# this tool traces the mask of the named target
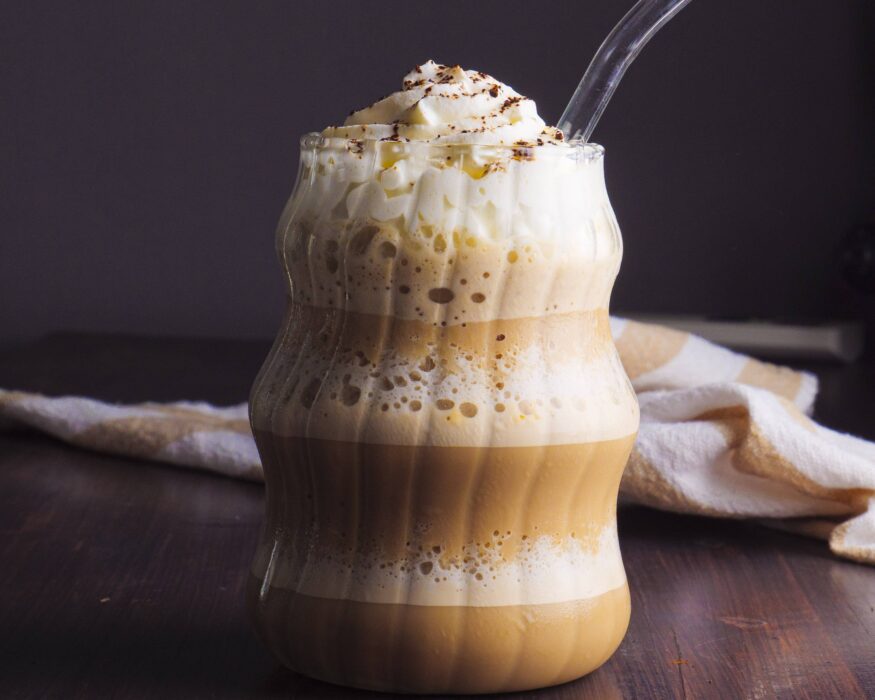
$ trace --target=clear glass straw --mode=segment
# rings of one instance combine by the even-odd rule
[[[639,0],[614,28],[597,51],[560,119],[558,125],[567,138],[579,138],[588,141],[598,121],[627,69],[643,48],[660,29],[691,0]]]

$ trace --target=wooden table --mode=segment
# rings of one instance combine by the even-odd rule
[[[33,434],[0,434],[0,697],[223,697],[378,698],[378,694],[350,691],[299,677],[281,668],[256,642],[244,613],[243,590],[261,519],[262,487],[192,471],[85,452]],[[615,657],[591,676],[563,686],[520,695],[525,698],[832,698],[875,697],[875,569],[833,558],[823,543],[785,534],[755,524],[676,516],[641,508],[623,508],[620,515],[621,543],[634,600],[630,631]],[[226,403],[243,401],[268,343],[61,335],[0,355],[0,386],[55,394],[76,393],[117,401],[200,399]],[[824,389],[817,416],[830,425],[875,437],[875,366],[821,367]]]

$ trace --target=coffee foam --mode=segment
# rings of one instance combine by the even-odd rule
[[[506,533],[495,531],[491,542],[467,545],[460,557],[450,559],[437,547],[398,558],[358,555],[353,561],[338,552],[315,552],[303,565],[283,553],[280,546],[263,543],[257,553],[252,572],[258,578],[269,578],[272,587],[283,588],[314,597],[376,603],[440,606],[481,606],[536,605],[589,599],[626,585],[615,525],[608,525],[591,541],[570,536],[558,541],[553,537],[541,536],[527,540],[511,559],[502,557],[501,545]]]
[[[516,446],[587,442],[624,437],[636,432],[639,418],[635,397],[610,338],[607,313],[603,311],[475,324],[438,329],[429,324],[341,312],[326,317],[322,310],[291,305],[287,314],[286,325],[295,328],[278,344],[252,407],[253,426],[279,435],[401,445]]]
[[[288,266],[293,298],[301,304],[424,321],[442,327],[475,322],[548,315],[607,307],[622,253],[618,235],[603,241],[597,235],[580,237],[576,250],[553,241],[514,238],[499,242],[488,242],[456,232],[448,234],[429,229],[420,242],[404,234],[395,225],[353,221],[338,223],[316,222],[296,218],[281,235],[280,248],[284,264]]]

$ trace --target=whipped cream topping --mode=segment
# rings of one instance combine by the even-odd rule
[[[519,94],[509,86],[482,72],[466,70],[457,65],[448,66],[429,60],[406,75],[401,89],[365,108],[351,113],[342,126],[325,128],[322,136],[350,139],[397,141],[424,141],[452,144],[480,143],[486,144],[540,145],[562,141],[563,135],[557,128],[547,126],[538,114],[535,102]]]
[[[605,187],[601,146],[562,140],[560,131],[544,125],[533,102],[485,73],[427,62],[406,76],[402,90],[350,115],[346,125],[303,137],[299,180],[278,227],[279,245],[286,248],[287,259],[321,270],[330,259],[332,280],[314,274],[312,290],[305,289],[310,276],[297,269],[293,274],[302,299],[317,306],[334,304],[371,314],[391,301],[394,316],[420,319],[435,306],[425,295],[429,290],[447,288],[456,301],[438,306],[444,317],[431,319],[448,325],[492,318],[517,318],[543,312],[539,290],[550,291],[556,313],[605,304],[623,248]],[[600,293],[582,295],[573,273],[585,269]],[[482,281],[477,290],[466,285],[474,278]],[[389,274],[386,260],[399,262]],[[388,257],[378,251],[398,251]]]

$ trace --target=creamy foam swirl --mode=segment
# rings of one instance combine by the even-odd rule
[[[527,144],[535,145],[562,140],[562,133],[554,127],[548,127],[538,114],[535,102],[519,94],[509,86],[482,72],[464,70],[458,65],[448,66],[429,61],[417,67],[404,77],[402,89],[365,108],[351,113],[342,126],[326,128],[323,136],[350,139],[404,141],[425,141],[442,143]]]

